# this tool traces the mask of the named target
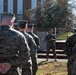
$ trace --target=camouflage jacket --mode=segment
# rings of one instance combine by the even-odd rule
[[[34,39],[37,46],[37,47],[40,46],[40,42],[39,37],[35,34],[31,32],[28,32],[28,34],[30,34]]]
[[[25,64],[28,63],[29,57],[29,52],[28,54],[29,48],[27,44],[27,42],[23,34],[20,32],[14,29],[9,27],[10,26],[5,25],[4,26],[0,26],[0,62],[7,62],[11,63],[12,66],[17,66],[22,65],[25,61]]]
[[[27,33],[23,31],[21,31],[25,36],[27,40],[27,42],[30,48],[31,55],[36,54],[37,45],[36,44],[32,36]]]
[[[45,36],[45,40],[43,40],[47,43],[46,44],[48,47],[52,45],[55,45],[55,39],[56,41],[55,36],[54,34],[49,34]]]
[[[63,49],[65,54],[68,56],[72,55],[74,46],[75,46],[76,42],[76,34],[74,34],[68,38],[67,39],[64,45],[64,48]]]

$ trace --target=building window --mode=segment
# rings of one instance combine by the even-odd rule
[[[12,14],[13,10],[13,0],[8,0],[8,12],[11,12]]]
[[[0,15],[0,21],[2,18],[3,14],[1,12]]]
[[[24,19],[22,18],[22,14],[17,14],[17,21],[20,20]]]

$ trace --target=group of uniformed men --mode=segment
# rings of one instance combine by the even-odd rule
[[[19,21],[19,27],[18,25],[19,31],[13,28],[14,27],[15,15],[11,13],[4,13],[4,14],[1,21],[0,22],[0,75],[36,75],[37,69],[38,69],[37,62],[37,50],[39,46],[39,40],[38,36],[34,34],[32,29],[34,28],[30,25],[28,25],[28,21]],[[76,75],[76,58],[75,60],[76,54],[76,34],[74,34],[74,35],[68,38],[65,43],[64,47],[64,51],[68,57],[68,65],[67,63],[68,71],[68,75]],[[53,32],[49,30],[48,33],[49,33],[45,38],[46,43],[47,41],[46,45],[47,53],[46,52],[47,56],[46,55],[47,59],[48,60],[50,48],[52,48],[55,60],[56,61],[57,61],[56,58],[57,58],[55,50],[56,46],[55,48],[55,36],[51,33]]]
[[[14,26],[13,27],[15,19],[16,18],[14,14],[10,13],[4,13],[4,14],[1,21],[0,30],[0,75],[36,75],[37,69],[38,69],[37,62],[37,50],[39,46],[39,41],[38,36],[34,34],[32,30],[31,25],[29,27],[28,24],[28,22],[27,21],[21,22],[19,22],[19,27],[18,25],[19,31],[13,28]],[[27,30],[27,25],[28,27],[28,28]]]

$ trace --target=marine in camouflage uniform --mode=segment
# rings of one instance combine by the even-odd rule
[[[76,49],[74,49],[76,42],[76,33],[74,34],[68,38],[67,39],[64,45],[64,49],[63,49],[65,54],[68,56],[67,68],[68,74],[66,75],[72,75],[72,67],[75,60],[76,56],[73,51],[74,50]]]
[[[34,39],[37,46],[37,51],[40,47],[40,44],[39,37],[35,34],[32,32],[28,32]]]
[[[56,41],[55,36],[56,35],[54,35],[52,30],[49,30],[48,33],[49,34],[45,36],[46,48],[46,57],[48,61],[50,50],[51,48],[52,50],[55,61],[57,61],[56,58],[57,58],[56,54],[56,50],[55,52],[56,48],[55,39]]]
[[[19,26],[18,26],[20,31],[25,35],[26,38],[29,46],[31,50],[30,51],[31,60],[32,60],[32,70],[33,70],[33,75],[36,75],[36,72],[38,67],[37,65],[37,55],[36,55],[36,49],[37,49],[37,47],[35,42],[32,36],[28,34],[27,32],[25,32],[25,27],[26,27],[27,21],[20,21]],[[36,70],[36,71],[35,70]],[[35,73],[34,73],[35,72]],[[24,75],[25,75],[25,74]]]
[[[40,45],[38,36],[33,33],[32,30],[32,25],[28,25],[28,28],[27,33],[31,35],[33,38],[37,46],[37,48],[35,52],[36,58],[37,60],[37,52],[39,45]],[[33,65],[34,69],[33,70],[33,75],[37,75],[36,74],[38,68]],[[36,63],[33,64],[38,65]],[[36,60],[36,62],[37,62],[37,61]]]
[[[11,19],[15,16],[11,13],[5,13],[2,19],[2,25],[0,27],[0,63],[2,63],[6,62],[11,64],[11,67],[6,74],[1,74],[0,72],[0,75],[22,75],[20,74],[19,74],[17,69],[18,67],[22,67],[24,63],[25,61],[26,63],[25,64],[29,66],[27,67],[26,71],[26,75],[31,75],[30,62],[28,61],[29,59],[29,48],[27,44],[27,42],[23,34],[20,32],[12,28],[12,24],[14,20],[15,19]],[[11,24],[9,25],[8,26],[9,17],[11,20],[10,19]],[[3,24],[7,23],[6,24],[6,25]]]
[[[40,41],[38,36],[33,32],[34,30],[34,25],[28,25],[28,29],[32,30],[27,33],[30,34],[34,39],[37,46],[37,50],[39,50],[40,46]]]
[[[72,74],[70,75],[76,75],[76,58],[74,62],[73,61],[72,70]]]
[[[76,75],[76,45],[75,45],[72,50],[73,50],[73,51],[70,57],[71,69],[71,74],[69,75]]]

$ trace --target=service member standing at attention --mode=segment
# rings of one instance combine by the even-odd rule
[[[34,33],[35,26],[33,24],[32,27],[32,31],[31,29],[32,35],[33,36],[37,46],[37,50],[39,50],[40,46],[40,42],[39,37],[35,34]]]
[[[46,57],[48,61],[50,50],[51,48],[52,50],[55,61],[57,61],[56,58],[57,60],[56,51],[55,52],[56,48],[55,39],[56,41],[55,36],[53,33],[53,30],[52,29],[48,31],[48,36],[47,34],[45,38],[46,46]]]
[[[39,40],[38,36],[33,33],[32,30],[32,25],[26,25],[26,29],[25,27],[26,32],[32,36],[37,46],[36,53],[35,51],[36,57],[37,60],[37,51],[39,44]],[[33,74],[36,75],[37,68],[35,69],[33,69]],[[36,65],[36,64],[35,63],[35,65]]]
[[[26,75],[32,75],[31,72],[30,65],[28,64],[30,64],[28,60],[29,59],[29,55],[28,51],[29,53],[29,48],[27,44],[27,42],[23,34],[20,32],[12,28],[14,24],[15,19],[15,15],[11,13],[4,13],[4,14],[2,18],[2,25],[0,27],[0,75],[22,75],[20,74],[19,73],[17,69],[18,67],[22,67],[23,63],[26,62],[25,64],[29,66],[28,67],[26,70]]]
[[[37,64],[36,51],[37,47],[35,42],[32,36],[28,34],[25,30],[25,28],[28,23],[27,21],[19,21],[19,27],[18,25],[19,31],[20,31],[24,34],[27,40],[29,46],[31,50],[30,49],[30,53],[32,64],[33,75],[37,75],[36,74],[35,70],[37,70]],[[25,72],[26,67],[24,67],[24,68],[23,72],[24,70],[23,74],[26,75],[24,74]]]
[[[34,39],[37,46],[37,51],[40,47],[40,41],[38,36],[33,32],[34,30],[34,25],[31,24],[31,25],[26,26],[26,33],[27,31],[29,35],[30,34]]]

